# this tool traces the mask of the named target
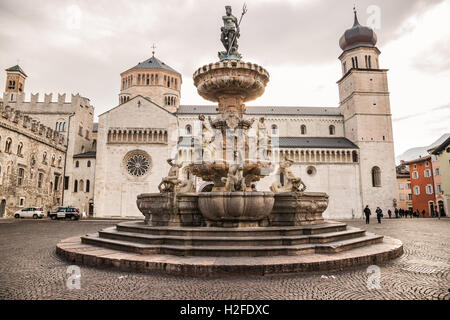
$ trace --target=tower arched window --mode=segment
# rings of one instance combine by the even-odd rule
[[[272,135],[278,135],[278,126],[276,125],[272,125],[271,130],[272,128]]]
[[[87,167],[91,167],[91,162],[92,161],[88,160],[87,165]]]
[[[353,151],[352,154],[352,159],[354,163],[357,163],[358,161],[358,153],[355,151]]]
[[[192,135],[192,129],[191,125],[187,125],[185,128],[186,135],[190,135],[188,136]]]
[[[80,192],[83,192],[84,190],[84,182],[85,181],[81,180],[79,182],[79,188]]]
[[[381,187],[381,170],[378,166],[372,168],[372,170],[371,175],[372,173],[372,183],[373,187]]]
[[[329,128],[329,134],[331,135],[335,135],[335,126],[334,125],[330,125]]]
[[[87,180],[86,183],[86,192],[90,192],[90,180]]]
[[[307,129],[306,125],[302,125],[301,128],[301,133],[302,135],[306,135],[307,133]]]
[[[76,192],[74,193],[78,192],[78,180],[75,180],[74,183],[74,188],[73,192]]]
[[[78,168],[79,167],[79,163],[78,159],[75,163],[75,167]]]

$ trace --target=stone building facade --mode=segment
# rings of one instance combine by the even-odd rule
[[[67,145],[66,154],[66,159],[63,164],[64,172],[62,190],[63,188],[62,200],[61,204],[73,206],[79,208],[81,212],[89,213],[89,209],[93,203],[94,167],[83,171],[76,167],[76,157],[82,155],[88,154],[91,158],[91,163],[95,163],[95,156],[96,142],[94,128],[94,107],[90,104],[90,100],[77,94],[72,94],[70,101],[66,101],[66,94],[58,94],[56,99],[53,98],[53,94],[45,94],[43,100],[39,99],[39,93],[31,94],[26,102],[25,83],[26,76],[20,66],[15,66],[6,70],[7,74],[7,82],[3,100],[5,107],[12,108],[19,111],[25,115],[31,117],[44,126],[52,129],[64,137],[65,143]],[[85,187],[85,181],[90,181],[91,187],[89,192],[79,192],[77,186],[80,180]],[[20,76],[21,89],[9,85],[13,78]]]
[[[257,107],[247,106],[246,118],[264,118],[266,126],[272,138],[278,141],[271,154],[275,163],[287,157],[294,161],[293,171],[301,177],[311,192],[327,192],[330,196],[330,204],[324,216],[331,219],[361,217],[363,206],[380,207],[385,211],[392,209],[397,201],[396,177],[391,112],[386,69],[380,69],[379,57],[380,52],[376,45],[376,35],[372,30],[359,24],[355,13],[354,27],[346,31],[340,42],[343,53],[339,58],[342,66],[342,77],[338,82],[340,107],[285,107],[277,106]],[[96,169],[95,174],[95,215],[102,217],[143,217],[136,206],[136,198],[139,193],[157,192],[157,186],[168,171],[167,158],[176,158],[186,166],[193,160],[195,141],[200,135],[199,115],[212,116],[217,114],[216,105],[193,106],[180,104],[181,75],[154,56],[121,74],[121,90],[119,94],[119,105],[99,116]],[[257,183],[257,189],[266,190],[280,178],[274,174]],[[198,191],[208,190],[208,184],[196,180]],[[182,177],[187,174],[182,168]]]
[[[43,207],[44,212],[62,204],[64,167],[67,149],[64,136],[58,132],[23,113],[8,106],[0,100],[0,217],[12,217],[14,213],[24,207],[33,206]]]

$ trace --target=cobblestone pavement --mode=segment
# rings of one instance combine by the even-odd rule
[[[183,276],[170,276],[162,274],[147,274],[122,272],[109,269],[98,269],[81,266],[81,289],[68,290],[66,286],[68,264],[55,255],[55,245],[59,240],[73,236],[90,233],[117,223],[109,221],[84,221],[72,222],[68,221],[0,220],[0,299],[292,299],[387,299],[391,300],[408,299],[450,299],[450,219],[435,220],[427,219],[386,220],[380,225],[372,223],[367,229],[363,221],[345,221],[351,226],[361,227],[378,234],[387,235],[404,241],[405,254],[400,258],[381,266],[381,288],[377,290],[368,290],[367,285],[370,275],[365,267],[339,272],[253,277],[243,276],[220,278],[199,278]]]

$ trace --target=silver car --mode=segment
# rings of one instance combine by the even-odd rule
[[[44,213],[42,208],[40,207],[27,207],[15,212],[14,217],[14,218],[18,219],[19,218],[26,218],[41,219],[44,217]]]

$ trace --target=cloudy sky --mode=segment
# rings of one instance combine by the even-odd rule
[[[2,70],[19,63],[28,76],[26,87],[27,101],[30,92],[53,93],[78,93],[90,99],[96,110],[96,116],[117,105],[121,72],[150,57],[153,43],[157,45],[156,56],[183,74],[182,104],[208,104],[197,95],[192,79],[193,70],[203,65],[217,60],[217,52],[221,50],[220,29],[225,5],[232,5],[236,16],[240,15],[243,0],[98,0],[94,1],[80,0],[0,0],[0,66]],[[381,67],[390,69],[389,80],[396,150],[397,155],[411,147],[428,145],[450,130],[450,0],[356,0],[360,22],[375,26],[379,41],[377,46],[383,52],[380,59]],[[338,90],[336,82],[341,76],[339,38],[353,23],[353,0],[247,0],[248,10],[241,27],[240,50],[246,60],[261,64],[271,73],[271,80],[264,96],[251,105],[314,106],[338,106]],[[5,73],[1,72],[0,82],[5,83]]]

